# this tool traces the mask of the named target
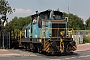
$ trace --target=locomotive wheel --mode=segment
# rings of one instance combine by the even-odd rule
[[[38,49],[38,53],[42,54],[40,53],[42,53],[42,50],[40,46]]]
[[[71,44],[67,45],[67,51],[66,49],[67,53],[70,53],[72,49],[71,45],[69,45]]]
[[[27,45],[26,47],[26,51],[28,51],[29,47]]]
[[[34,48],[33,52],[36,53],[38,52],[38,48],[36,46],[35,49]]]
[[[52,53],[46,52],[47,57],[48,56],[52,55]]]
[[[42,54],[41,53],[41,51],[39,47],[38,49],[38,53]]]
[[[34,49],[34,47],[32,43],[30,43],[30,51],[33,51]]]

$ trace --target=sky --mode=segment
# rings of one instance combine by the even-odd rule
[[[24,17],[25,17],[35,13],[36,10],[40,11],[38,12],[43,11],[47,9],[51,9],[55,10],[59,8],[59,9],[61,12],[65,12],[68,13],[68,5],[69,7],[69,12],[79,16],[80,17],[85,21],[86,20],[90,17],[90,0],[7,0],[12,8],[15,8],[16,10],[13,14],[9,15],[8,16],[9,19],[7,20],[9,21],[13,20],[11,19],[15,17],[13,16]]]

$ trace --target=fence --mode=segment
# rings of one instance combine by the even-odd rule
[[[11,39],[10,35],[10,32],[9,32],[2,34],[4,33],[0,31],[0,48],[10,48],[10,44],[11,42],[10,37]]]
[[[74,35],[84,35],[82,36],[90,35],[90,30],[74,30]]]
[[[90,36],[90,30],[74,30],[73,37],[72,35],[74,41],[75,39],[76,43],[77,44],[82,44],[83,42],[83,37],[88,36]]]

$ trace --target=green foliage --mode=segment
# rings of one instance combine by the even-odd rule
[[[69,17],[68,21],[69,27],[70,28],[74,28],[76,30],[80,30],[84,29],[83,24],[83,19],[82,19],[76,15],[69,13],[71,14],[64,13],[65,18],[66,17]]]
[[[85,36],[83,39],[84,43],[90,43],[90,36]]]
[[[7,25],[6,23],[5,30],[6,31],[14,31],[15,34],[13,35],[15,35],[21,31],[25,29],[24,28],[30,23],[30,16],[26,16],[28,17],[21,17],[17,18],[19,17],[15,17],[11,20],[13,21],[10,21]]]
[[[2,20],[6,20],[6,16],[2,16],[1,18]]]
[[[5,15],[8,13],[10,13],[10,15],[13,11],[14,10],[16,9],[11,10],[13,9],[9,6],[9,5],[8,1],[4,0],[0,0],[0,14]]]
[[[6,32],[13,31],[14,29],[14,28],[11,22],[10,22],[6,24],[5,29]]]
[[[8,1],[4,0],[0,0],[0,15],[3,17],[0,17],[0,32],[2,30],[1,26],[3,26],[5,21],[7,22],[7,17],[6,17],[8,13],[11,14],[16,11],[14,10],[16,9],[12,9],[9,5]],[[7,26],[8,30],[9,30],[12,28],[8,27]],[[2,23],[1,19],[4,20]],[[8,24],[7,23],[7,25],[8,25]]]
[[[90,16],[86,21],[86,29],[89,30],[90,30]]]

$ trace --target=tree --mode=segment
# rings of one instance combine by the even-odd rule
[[[7,23],[7,17],[6,17],[8,13],[11,14],[16,11],[14,10],[16,9],[12,9],[9,5],[8,1],[4,0],[0,0],[0,15],[2,15],[2,17],[0,19],[1,22],[1,19],[4,20],[3,25],[6,20]]]
[[[14,12],[12,11],[16,9],[12,9],[9,5],[8,1],[4,0],[0,0],[0,14],[5,15],[8,13],[10,14]]]
[[[67,17],[69,17],[68,21],[69,20],[68,22],[69,28],[74,28],[76,30],[80,30],[84,29],[83,26],[83,19],[82,19],[76,15],[69,13],[71,14],[68,14],[64,12],[64,16]]]
[[[13,31],[14,29],[13,24],[10,22],[6,24],[5,28],[5,32]]]
[[[86,21],[86,29],[89,30],[90,30],[90,16]]]
[[[6,31],[15,31],[13,32],[17,34],[13,34],[16,35],[18,34],[16,33],[18,33],[23,30],[24,30],[24,29],[30,22],[30,16],[26,16],[28,17],[15,17],[11,20],[13,21],[10,21],[7,25],[6,23],[5,30]]]

